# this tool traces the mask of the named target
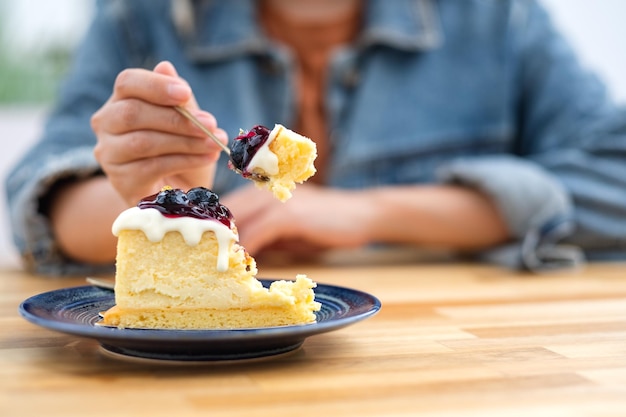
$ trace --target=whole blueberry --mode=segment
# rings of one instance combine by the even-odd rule
[[[187,192],[187,196],[191,203],[198,205],[206,205],[213,206],[219,203],[219,199],[216,193],[204,187],[196,187],[191,189]]]

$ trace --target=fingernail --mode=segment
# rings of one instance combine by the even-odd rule
[[[214,124],[214,119],[201,113],[202,114],[196,114],[196,119],[206,127],[212,127]]]
[[[188,99],[191,95],[191,91],[190,87],[184,84],[178,83],[174,83],[168,85],[167,91],[169,96],[173,99],[183,101]]]

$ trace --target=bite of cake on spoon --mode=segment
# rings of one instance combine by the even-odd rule
[[[241,172],[244,177],[253,176],[261,176],[268,179],[264,181],[254,181],[259,188],[270,189],[276,198],[283,202],[291,198],[292,192],[298,183],[302,183],[315,174],[316,170],[314,163],[317,156],[316,144],[312,140],[289,129],[280,124],[276,124],[271,130],[265,126],[259,125],[254,126],[248,131],[240,131],[231,148],[231,158],[228,164],[233,169]]]

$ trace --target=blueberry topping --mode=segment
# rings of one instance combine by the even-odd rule
[[[243,173],[244,177],[251,174],[246,169],[252,159],[257,152],[267,141],[271,130],[261,125],[256,125],[247,132],[244,132],[235,138],[233,145],[231,147],[231,159],[230,163],[237,169]]]
[[[199,205],[210,206],[215,206],[219,204],[219,198],[217,194],[206,188],[202,187],[191,188],[187,193],[187,196],[191,203]]]
[[[191,188],[187,193],[179,189],[173,189],[165,186],[160,192],[144,198],[139,202],[138,207],[142,209],[149,208],[153,208],[158,210],[167,217],[192,217],[200,219],[214,219],[219,221],[230,228],[233,217],[228,208],[219,203],[219,198],[217,194],[206,188],[202,187]]]
[[[173,210],[182,209],[189,205],[189,198],[182,190],[178,189],[169,189],[156,194],[155,202],[160,205],[164,207],[168,207]]]

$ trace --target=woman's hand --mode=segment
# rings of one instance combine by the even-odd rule
[[[265,190],[259,190],[251,185],[224,196],[221,200],[232,212],[239,232],[242,245],[254,256],[269,248],[308,250],[339,248],[352,248],[374,243],[392,243],[473,252],[506,242],[510,237],[507,226],[498,209],[490,198],[473,189],[454,185],[418,185],[394,186],[357,190],[345,190],[329,188],[306,183],[297,187],[292,198],[285,203],[281,203]]]
[[[173,105],[182,105],[195,114],[202,123],[225,143],[229,142],[225,131],[218,129],[216,120],[210,113],[199,110],[190,87],[183,79],[179,78],[173,65],[168,62],[160,62],[153,71],[141,69],[127,69],[117,77],[111,97],[92,117],[92,127],[97,137],[97,143],[94,154],[112,185],[129,206],[135,205],[143,197],[156,192],[165,185],[183,189],[199,186],[212,187],[216,161],[219,157],[220,148],[198,128],[173,109]]]
[[[279,245],[293,249],[311,248],[311,250],[356,247],[369,243],[368,224],[375,206],[361,201],[367,195],[363,192],[332,189],[307,183],[297,187],[291,199],[284,203],[280,202],[266,190],[261,190],[253,185],[248,185],[219,199],[232,211],[240,236],[240,243],[254,256],[266,249]]]

